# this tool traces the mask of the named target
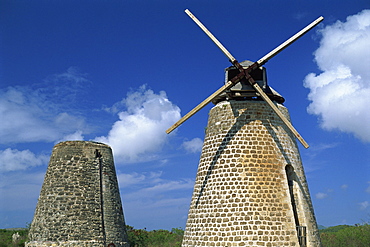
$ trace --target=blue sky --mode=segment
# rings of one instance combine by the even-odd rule
[[[327,226],[362,223],[370,220],[370,116],[367,109],[370,104],[370,48],[370,4],[367,0],[341,1],[143,1],[16,1],[0,0],[0,228],[22,227],[31,222],[52,148],[57,143],[64,140],[94,140],[108,143],[113,149],[126,222],[135,228],[168,229],[185,226],[189,206],[210,105],[199,112],[169,136],[164,133],[167,128],[222,85],[224,78],[224,69],[230,65],[226,57],[183,11],[188,7],[238,60],[257,60],[321,15],[326,18],[321,24],[271,60],[266,65],[270,85],[284,96],[295,127],[311,146],[306,150],[299,144],[318,224]]]

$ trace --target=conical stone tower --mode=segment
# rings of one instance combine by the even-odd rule
[[[242,100],[225,100],[216,104],[210,111],[207,129],[199,165],[182,246],[305,246],[314,247],[321,246],[316,222],[302,163],[295,139],[284,123],[264,101],[251,98]],[[280,111],[289,119],[289,113],[283,105],[275,102]]]
[[[68,247],[73,246],[97,247],[108,246],[128,246],[124,217],[111,148],[103,143],[81,141],[67,141],[55,145],[53,150],[29,233],[29,242],[25,245],[29,247],[58,246]]]

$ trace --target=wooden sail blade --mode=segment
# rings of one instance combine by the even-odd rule
[[[251,84],[258,93],[268,104],[290,130],[297,138],[302,144],[306,148],[310,147],[309,146],[302,137],[295,129],[292,125],[285,117],[271,100],[264,92],[254,80],[249,75],[250,72],[266,63],[268,60],[275,56],[322,21],[323,17],[318,18],[307,26],[270,52],[249,67],[244,69],[225,47],[221,44],[209,30],[187,9],[185,11],[188,15],[207,35],[221,50],[228,58],[240,71],[240,75],[245,75]],[[185,115],[165,132],[168,134],[170,133],[188,119],[193,115],[204,107],[224,91],[229,89],[235,85],[241,79],[239,76],[237,80],[229,81],[215,92],[198,105]]]
[[[261,66],[267,62],[269,60],[275,56],[294,42],[321,22],[324,18],[321,16],[312,22],[283,43],[267,54],[264,57],[257,61],[257,63]],[[191,10],[186,9],[185,11],[192,20],[204,31],[207,35],[219,48],[228,58],[233,64],[238,61],[231,55],[231,54],[217,39],[190,11]]]
[[[226,84],[221,87],[207,98],[195,107],[185,115],[168,129],[166,131],[167,134],[171,133],[171,132],[179,126],[193,115],[203,108],[215,98],[223,92],[228,89],[235,85],[239,80],[237,80],[233,82],[232,81],[228,81]]]
[[[271,100],[264,92],[260,86],[251,79],[248,80],[252,80],[252,81],[251,84],[260,95],[268,104],[279,117],[284,123],[288,128],[301,143],[305,148],[308,148],[309,146],[305,140],[303,138],[293,126],[290,122],[290,121],[285,118],[285,117],[277,107]]]
[[[189,11],[191,10],[186,9],[185,11],[192,20],[204,31],[207,35],[221,50],[228,58],[230,61],[230,62],[234,64],[236,61],[236,60],[231,54],[217,39],[199,20]]]
[[[266,62],[275,56],[294,42],[301,37],[310,30],[321,22],[324,18],[321,16],[308,25],[300,31],[287,40],[270,52],[263,57],[259,60],[257,62],[260,66],[264,65]]]

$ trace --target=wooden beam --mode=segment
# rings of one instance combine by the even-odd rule
[[[305,148],[308,148],[309,146],[305,140],[303,138],[293,126],[290,122],[290,121],[285,118],[285,117],[277,107],[271,100],[264,92],[260,86],[251,79],[248,80],[252,80],[251,85],[255,88],[255,89],[265,101],[272,109],[278,116],[288,128],[301,143]]]
[[[199,20],[189,11],[191,10],[186,9],[185,11],[188,15],[207,35],[221,50],[228,58],[233,64],[236,60],[229,52],[217,39]]]
[[[171,132],[192,116],[207,105],[208,104],[216,97],[226,90],[230,88],[236,84],[239,80],[235,81],[236,82],[229,81],[224,85],[221,87],[207,98],[195,107],[189,112],[185,115],[168,129],[166,131],[167,134],[171,133]]]
[[[263,57],[254,64],[250,66],[259,67],[266,63],[267,61],[275,56],[322,21],[324,17],[319,17],[314,21],[280,45],[270,52]],[[184,116],[168,129],[166,131],[167,135],[175,129],[184,122],[196,113],[203,108],[209,103],[216,97],[226,90],[227,90],[234,86],[240,79],[235,81],[229,81],[215,92],[199,104]],[[254,80],[250,77],[248,80],[258,93],[268,104],[288,128],[296,137],[302,144],[306,148],[310,147],[302,137],[285,117],[271,100],[264,92]],[[216,38],[190,11],[191,10],[186,9],[185,11],[188,15],[207,35],[221,50],[236,67],[237,65],[239,70],[243,70],[243,69],[238,62],[231,54]],[[247,67],[245,70],[247,74],[249,71]]]
[[[315,20],[300,31],[287,40],[270,52],[263,57],[259,60],[257,62],[260,66],[264,65],[266,62],[275,56],[294,42],[310,30],[321,22],[324,18],[321,16]]]

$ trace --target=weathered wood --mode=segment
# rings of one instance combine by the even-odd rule
[[[259,67],[266,63],[267,61],[275,56],[310,30],[323,20],[322,15],[314,21],[270,52],[263,57],[254,64],[244,70],[248,73],[248,69],[252,66]],[[234,86],[239,80],[233,82],[229,81],[215,92],[199,104],[184,116],[166,131],[167,135],[175,129],[184,122],[196,113],[203,108],[215,98],[223,92],[228,89]],[[296,130],[292,125],[279,110],[271,100],[264,92],[259,86],[258,84],[253,82],[253,78],[248,78],[251,84],[259,94],[268,104],[294,135],[302,144],[306,148],[310,147],[309,146],[299,133]],[[231,54],[217,39],[190,11],[187,8],[185,11],[188,15],[207,35],[219,48],[226,55],[230,61],[232,63],[239,68],[239,70],[243,71],[243,69],[238,62]]]
[[[168,129],[166,131],[167,134],[171,133],[171,132],[192,116],[207,105],[208,104],[216,97],[226,90],[230,88],[235,85],[238,81],[232,82],[233,81],[228,81],[228,82],[195,107],[185,115]],[[251,83],[252,85],[255,89],[260,95],[269,105],[273,110],[289,129],[296,137],[302,144],[305,148],[308,148],[309,146],[305,140],[303,138],[293,126],[285,117],[271,100],[258,85],[257,83]]]
[[[188,15],[189,17],[193,19],[193,20],[208,36],[221,50],[228,58],[233,64],[236,60],[231,54],[217,39],[199,20],[189,11],[191,10],[186,9],[185,11]]]
[[[207,105],[208,104],[216,97],[226,90],[230,88],[236,84],[239,80],[238,80],[234,82],[229,81],[215,92],[195,107],[189,112],[185,115],[168,129],[166,131],[167,134],[171,133],[171,132],[192,116]]]
[[[285,117],[281,112],[271,100],[264,92],[260,86],[256,83],[251,83],[251,84],[260,95],[278,116],[284,123],[288,128],[301,143],[305,148],[308,148],[309,146],[305,140],[303,138],[293,126],[290,122],[290,121],[285,118]]]
[[[273,50],[256,62],[261,66],[267,62],[269,60],[275,56],[294,42],[301,37],[310,30],[321,22],[324,18],[321,16],[315,20],[300,31],[284,42]]]

